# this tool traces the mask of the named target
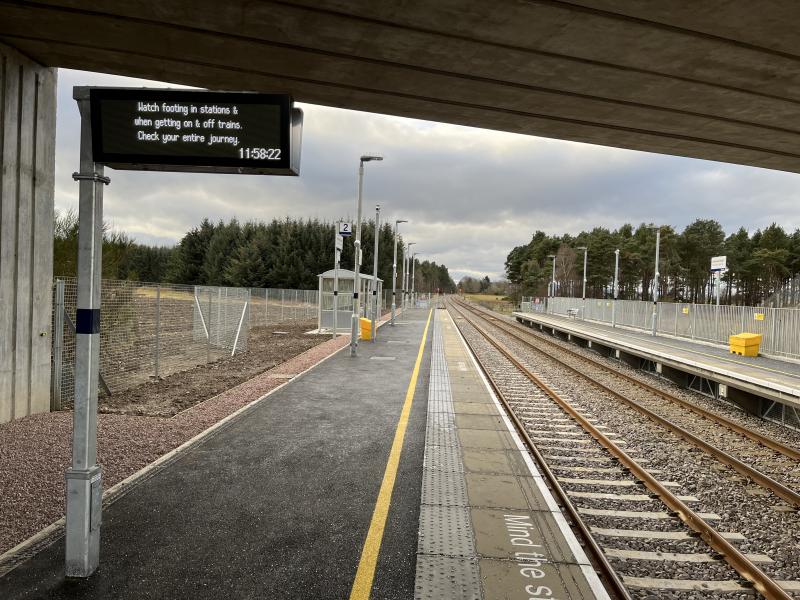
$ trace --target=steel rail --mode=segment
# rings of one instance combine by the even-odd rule
[[[641,413],[651,420],[671,431],[691,444],[701,449],[720,462],[732,468],[740,474],[752,480],[762,487],[771,491],[780,498],[796,507],[800,507],[800,493],[797,492],[713,445],[664,417],[645,407],[624,394],[613,389],[577,368],[546,352],[521,336],[498,325],[496,318],[492,317],[490,323],[506,334],[530,348],[556,362],[561,366]],[[477,312],[472,312],[488,322],[489,318]]]
[[[779,584],[768,576],[718,532],[605,435],[555,392],[515,358],[505,347],[481,327],[465,317],[468,322],[497,350],[535,385],[540,388],[611,454],[616,458],[690,528],[697,533],[708,545],[722,556],[727,563],[745,579],[751,582],[756,590],[769,600],[791,600],[791,596],[782,589]]]
[[[688,410],[708,420],[712,421],[790,458],[800,461],[800,451],[770,437],[751,430],[722,415],[695,405],[689,402],[627,374],[610,368],[601,362],[572,350],[544,337],[535,336],[528,330],[530,329],[519,324],[503,320],[501,322],[513,328],[559,349],[570,355],[583,360],[602,369],[668,401],[675,403]],[[465,302],[459,304],[477,314],[481,312]]]
[[[500,389],[498,384],[480,358],[471,342],[462,334],[463,339],[491,386],[528,450],[533,456],[546,479],[549,487],[555,494],[559,502],[568,514],[571,520],[589,549],[592,559],[600,569],[599,575],[604,583],[606,588],[619,598],[626,600],[633,599],[630,594],[612,566],[602,549],[594,538],[567,494],[550,468],[545,459],[528,434],[523,423],[516,414]]]

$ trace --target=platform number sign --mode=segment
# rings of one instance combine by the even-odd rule
[[[343,237],[348,237],[352,235],[352,228],[351,223],[347,222],[339,222],[339,235]]]

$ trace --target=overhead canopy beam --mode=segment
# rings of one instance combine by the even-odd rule
[[[0,38],[42,64],[128,75],[212,88],[289,92],[299,101],[569,140],[800,172],[800,37],[791,26],[800,16],[800,7],[791,0],[772,1],[768,20],[757,3],[697,2],[678,0],[667,4],[632,0],[470,2],[462,0],[394,2],[336,0],[284,2],[153,1],[75,0],[35,2],[0,2]]]

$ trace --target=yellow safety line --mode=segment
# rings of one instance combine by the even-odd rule
[[[412,405],[433,309],[430,309],[415,364],[407,390],[404,404],[400,416],[373,514],[350,595],[350,600],[368,600],[370,596],[377,562],[395,482],[409,417]]]

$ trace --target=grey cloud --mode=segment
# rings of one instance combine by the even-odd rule
[[[354,217],[358,158],[364,152],[382,152],[387,160],[366,165],[364,216],[371,219],[376,201],[383,205],[383,219],[405,218],[411,221],[402,231],[407,240],[416,241],[423,257],[447,264],[456,279],[462,275],[500,277],[507,252],[515,245],[527,242],[533,230],[574,233],[597,226],[615,228],[625,222],[653,221],[681,228],[698,217],[719,219],[728,233],[742,225],[754,229],[778,220],[786,228],[798,227],[798,175],[711,162],[650,154],[310,105],[306,105],[301,176],[294,178],[109,171],[113,184],[106,190],[106,219],[143,242],[172,243],[202,218],[251,220],[293,217],[330,219]],[[77,187],[68,176],[77,166],[78,115],[71,94],[71,85],[157,85],[151,82],[74,71],[60,71],[56,198],[57,208],[76,207]]]

